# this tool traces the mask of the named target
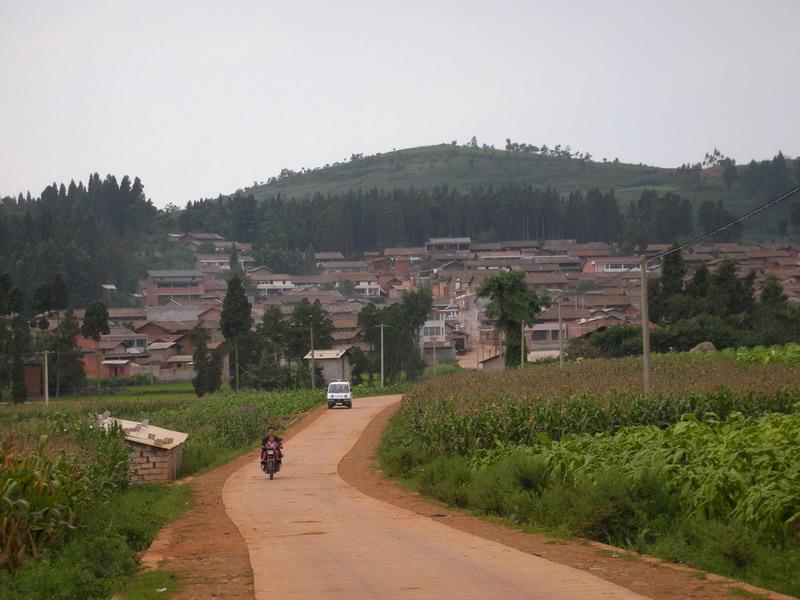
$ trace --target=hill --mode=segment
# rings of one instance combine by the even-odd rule
[[[597,188],[605,190],[614,188],[619,199],[625,201],[637,199],[645,188],[660,192],[674,192],[691,199],[728,199],[728,193],[721,179],[721,169],[705,169],[700,182],[690,183],[686,171],[617,162],[605,162],[535,153],[440,144],[399,150],[369,156],[353,155],[350,161],[298,172],[284,169],[280,175],[269,179],[266,183],[241,190],[247,194],[253,194],[257,200],[267,199],[279,194],[283,197],[306,198],[319,194],[339,194],[354,190],[411,188],[426,190],[444,186],[463,191],[476,187],[497,186],[508,183],[524,183],[543,188],[549,186],[562,193]],[[735,204],[743,199],[733,190],[731,199]]]

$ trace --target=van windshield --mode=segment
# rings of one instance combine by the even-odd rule
[[[341,384],[331,384],[328,391],[331,393],[347,393],[350,391],[349,384],[343,383]]]

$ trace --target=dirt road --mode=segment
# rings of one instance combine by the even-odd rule
[[[352,410],[330,410],[296,435],[287,449],[285,469],[273,482],[266,479],[255,460],[233,473],[223,486],[224,507],[246,541],[253,569],[256,598],[315,599],[401,598],[420,599],[479,598],[483,600],[506,598],[559,599],[644,598],[628,590],[583,572],[465,533],[414,513],[384,503],[358,492],[339,477],[336,467],[372,419],[400,397],[357,399]]]

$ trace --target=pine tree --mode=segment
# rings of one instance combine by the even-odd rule
[[[18,314],[11,320],[11,349],[13,354],[11,372],[11,395],[13,403],[23,403],[27,400],[28,394],[25,378],[24,356],[30,349],[31,341],[29,328],[27,322],[22,316]]]
[[[662,292],[666,299],[672,295],[681,293],[684,288],[684,280],[687,270],[684,263],[681,252],[677,250],[677,244],[673,243],[670,249],[670,253],[665,256],[662,265],[662,271],[660,279]]]
[[[229,258],[229,262],[230,272],[233,274],[241,274],[242,272],[241,264],[239,258],[238,250],[235,243],[233,243],[231,252]]]
[[[86,310],[83,323],[80,330],[83,335],[91,339],[95,342],[95,365],[96,371],[95,376],[99,380],[101,376],[100,369],[100,356],[99,343],[101,339],[101,335],[106,335],[110,332],[108,321],[108,313],[107,308],[103,302],[99,300],[95,300],[89,304]],[[97,389],[99,396],[99,383]]]
[[[52,305],[51,292],[50,287],[44,283],[38,286],[35,290],[32,299],[32,308],[39,317],[38,321],[38,325],[41,330],[47,330],[49,326],[47,319],[47,316],[52,309]]]
[[[69,305],[69,293],[63,277],[61,273],[57,272],[54,276],[50,288],[50,302],[53,311],[63,311],[67,309]]]
[[[239,358],[239,342],[242,336],[248,332],[252,326],[252,307],[246,295],[243,281],[240,275],[234,274],[228,282],[227,291],[223,303],[220,325],[223,335],[227,341],[232,342],[234,346],[235,374],[235,389],[239,391],[239,373],[240,369]]]
[[[80,326],[71,309],[67,309],[64,319],[57,326],[53,349],[55,361],[50,375],[55,377],[56,396],[60,396],[62,388],[76,392],[84,387],[86,378],[82,357],[82,353],[76,342],[76,337],[80,332]]]
[[[208,349],[207,345],[211,338],[209,331],[204,327],[202,321],[197,323],[189,333],[189,341],[194,346],[193,361],[195,376],[192,380],[193,387],[198,397],[203,397],[207,390],[209,363]]]

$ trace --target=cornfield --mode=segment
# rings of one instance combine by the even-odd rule
[[[702,420],[690,415],[666,429],[650,426],[623,428],[614,435],[569,435],[556,442],[541,444],[537,447],[500,447],[490,451],[475,453],[470,464],[475,469],[484,468],[511,454],[518,453],[537,456],[548,466],[550,480],[575,484],[588,481],[597,483],[597,477],[610,471],[623,472],[635,479],[637,473],[658,472],[665,474],[671,493],[678,496],[686,512],[721,521],[741,524],[775,541],[790,539],[800,542],[800,454],[797,449],[800,438],[800,414],[769,414],[756,418],[748,418],[734,412],[723,422],[710,415]]]
[[[43,409],[29,409],[0,415],[0,566],[14,571],[28,555],[37,556],[43,548],[62,543],[71,532],[80,526],[81,517],[94,501],[108,497],[128,484],[129,474],[128,456],[121,430],[106,431],[93,426],[95,415],[108,409],[114,416],[136,420],[148,419],[156,425],[190,433],[183,452],[183,468],[185,472],[204,468],[229,452],[253,443],[270,423],[279,424],[291,416],[308,410],[323,400],[322,392],[301,391],[268,393],[219,394],[202,399],[112,400],[84,403],[50,412]]]
[[[775,346],[769,347],[759,346],[751,348],[730,348],[721,351],[721,355],[732,358],[739,362],[768,364],[777,362],[788,363],[795,365],[800,365],[800,344],[788,344],[783,346]]]
[[[669,355],[654,361],[653,376],[655,393],[645,397],[640,391],[641,362],[636,358],[587,361],[569,365],[562,369],[550,365],[501,374],[465,373],[420,384],[406,394],[403,404],[403,418],[413,430],[416,440],[436,454],[465,454],[503,444],[535,444],[574,433],[613,433],[624,426],[649,425],[664,428],[679,421],[686,413],[701,418],[711,413],[723,419],[735,412],[748,416],[757,416],[768,412],[789,413],[800,403],[800,380],[796,368],[784,363],[740,363],[721,357],[699,359],[689,355]]]
[[[16,446],[9,436],[0,441],[0,489],[2,493],[2,507],[0,511],[0,566],[12,570],[18,567],[28,554],[38,555],[41,549],[48,545],[62,542],[70,530],[75,529],[91,495],[91,480],[74,455],[62,452],[55,458],[51,458],[45,453],[47,438],[43,437],[35,451],[26,453]]]

